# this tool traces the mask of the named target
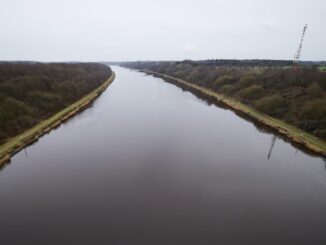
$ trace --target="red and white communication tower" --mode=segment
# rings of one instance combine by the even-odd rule
[[[308,25],[306,24],[303,29],[301,38],[299,46],[296,53],[294,57],[293,63],[296,64],[298,64],[300,60],[303,44],[304,39],[306,31],[308,27]]]

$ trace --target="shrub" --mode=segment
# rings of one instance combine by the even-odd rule
[[[217,78],[213,84],[214,89],[218,90],[224,86],[225,85],[229,84],[229,85],[233,83],[234,81],[234,80],[231,76],[225,75],[221,77]]]
[[[251,85],[251,86],[244,89],[240,92],[240,95],[243,99],[248,100],[255,100],[259,98],[262,94],[263,93],[263,89],[262,86],[258,85]]]
[[[253,83],[254,83],[256,76],[252,75],[247,75],[243,77],[239,80],[239,81],[237,85],[238,85],[239,89],[245,88],[249,86]]]
[[[24,115],[17,118],[17,122],[20,128],[29,128],[38,122],[37,121],[37,120],[33,118],[32,117],[27,115]]]
[[[325,140],[326,138],[326,129],[322,129],[318,131],[317,134],[319,137]]]
[[[30,105],[35,107],[44,112],[56,110],[58,103],[62,100],[61,96],[54,94],[46,93],[38,91],[32,91],[34,92],[30,92],[27,97],[27,100]]]
[[[308,96],[311,98],[314,98],[320,96],[322,93],[322,89],[318,83],[311,83],[307,89]]]
[[[224,85],[219,91],[224,94],[229,95],[230,95],[235,91],[235,87],[233,85],[227,84],[228,85]]]
[[[6,138],[7,138],[7,134],[2,130],[0,128],[0,143],[3,143]]]
[[[302,109],[302,117],[308,119],[321,119],[325,118],[326,120],[326,98],[322,98],[324,99],[318,99],[311,101],[307,101],[304,105]]]
[[[13,119],[19,116],[26,114],[31,114],[31,110],[27,105],[22,102],[15,99],[11,97],[7,97],[0,105],[0,121],[4,121]]]
[[[280,117],[285,114],[286,111],[288,106],[287,103],[288,102],[279,95],[277,94],[271,96],[265,97],[257,101],[256,101],[255,105],[256,109],[257,109],[262,112],[272,116]]]
[[[5,93],[0,92],[0,103],[5,100],[5,99],[9,97]],[[0,89],[1,89],[1,88]],[[1,90],[0,91],[1,91]]]

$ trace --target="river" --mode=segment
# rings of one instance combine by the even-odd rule
[[[233,244],[326,244],[326,180],[325,163],[322,158],[310,155],[295,147],[270,131],[258,127],[229,110],[212,105],[190,93],[153,76],[119,67],[113,67],[117,77],[112,85],[96,100],[92,106],[13,157],[11,163],[0,170],[0,244],[6,245],[21,244],[110,244],[117,245],[140,244],[146,245]]]

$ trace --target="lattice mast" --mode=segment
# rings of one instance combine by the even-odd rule
[[[304,39],[306,31],[308,27],[308,25],[306,24],[303,29],[301,38],[299,46],[296,53],[294,57],[293,63],[295,64],[299,63],[301,56],[301,55],[303,44]]]

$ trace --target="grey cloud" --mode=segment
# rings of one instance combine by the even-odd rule
[[[326,59],[326,35],[324,25],[326,21],[326,2],[322,0],[305,1],[301,0],[277,0],[273,1],[257,0],[202,0],[198,1],[180,0],[167,0],[163,1],[153,0],[68,0],[58,0],[54,1],[46,0],[2,0],[0,12],[0,60],[30,60],[53,61],[78,60],[87,61],[112,60],[153,60],[227,58],[256,58],[291,59],[297,47],[303,25],[307,22],[309,26],[304,46],[302,58],[308,60],[321,60]]]

